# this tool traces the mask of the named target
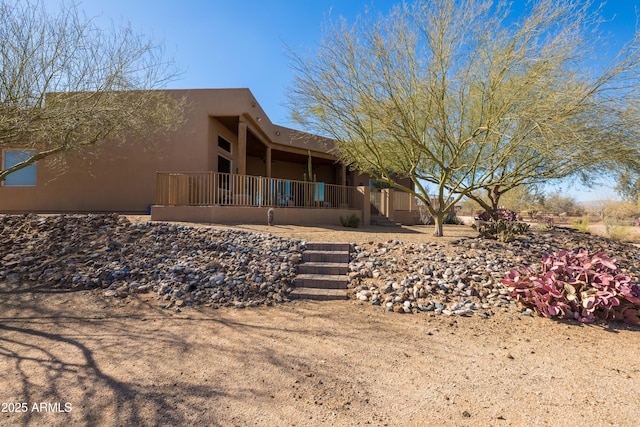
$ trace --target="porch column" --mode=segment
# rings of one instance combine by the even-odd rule
[[[271,147],[267,146],[266,149],[266,154],[265,158],[266,166],[266,176],[267,178],[271,178],[271,163],[272,151]]]
[[[386,216],[389,220],[393,220],[395,211],[394,198],[394,194],[395,190],[389,188],[381,189],[381,198],[382,212],[383,216]]]
[[[341,164],[340,173],[341,174],[340,179],[340,185],[342,185],[342,187],[346,187],[346,166],[343,164]],[[346,206],[347,204],[347,192],[346,188],[342,188],[341,190],[340,188],[341,197],[340,204]]]
[[[362,226],[371,226],[371,207],[370,190],[369,186],[358,186],[357,189],[361,195],[362,199],[362,205],[361,203],[362,209],[361,213],[362,215]]]
[[[237,173],[242,175],[246,175],[246,156],[247,134],[247,125],[245,120],[243,117],[239,117],[238,130],[238,144],[237,167]]]
[[[381,189],[380,192],[380,214],[385,217],[388,217],[388,210],[389,206],[388,201],[388,189]]]

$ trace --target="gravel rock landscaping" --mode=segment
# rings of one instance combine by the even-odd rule
[[[122,215],[42,215],[0,215],[0,280],[32,286],[58,288],[99,288],[105,297],[125,298],[132,294],[155,292],[160,307],[177,310],[192,305],[246,307],[288,302],[294,277],[306,243],[304,239],[278,237],[268,234],[229,229],[146,222],[132,222]],[[473,238],[461,238],[453,241],[421,243],[390,240],[383,242],[352,243],[350,270],[352,298],[396,313],[419,313],[488,317],[498,310],[519,310],[527,316],[533,312],[516,305],[500,282],[505,272],[522,264],[536,266],[544,253],[585,248],[593,252],[603,251],[616,258],[622,271],[637,276],[640,254],[637,247],[608,239],[559,228],[552,231],[533,230],[509,243]]]
[[[34,286],[61,288],[102,288],[106,297],[124,298],[134,293],[157,292],[161,308],[170,308],[201,304],[212,306],[234,306],[239,308],[287,301],[296,265],[301,260],[302,241],[254,233],[158,223],[132,223],[123,215],[4,215],[0,217],[0,280]]]
[[[580,233],[567,229],[558,228],[552,232],[532,231],[509,243],[477,238],[465,238],[442,244],[435,242],[425,244],[411,243],[405,244],[398,240],[391,240],[385,243],[371,243],[355,245],[350,266],[350,278],[356,299],[382,306],[388,311],[411,313],[419,311],[452,315],[470,315],[475,314],[485,317],[491,315],[498,309],[519,309],[526,315],[533,315],[530,309],[518,307],[500,281],[506,271],[524,265],[537,268],[544,253],[585,248],[594,253],[605,252],[618,260],[618,265],[623,273],[630,273],[637,277],[640,253],[635,246],[592,235]]]

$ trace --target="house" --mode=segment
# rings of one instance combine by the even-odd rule
[[[63,173],[55,160],[47,159],[9,176],[0,188],[0,212],[94,212],[151,213],[152,219],[215,222],[266,222],[266,209],[276,208],[276,223],[338,223],[340,216],[357,214],[368,224],[369,211],[369,177],[350,170],[337,159],[333,140],[300,132],[273,124],[248,89],[195,89],[168,91],[177,97],[186,97],[188,105],[183,126],[175,132],[143,141],[128,141],[122,144],[101,144],[90,151],[78,151],[67,154]],[[22,151],[8,148],[2,152],[2,167],[6,169],[19,160]]]

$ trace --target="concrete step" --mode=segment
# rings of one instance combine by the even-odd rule
[[[312,250],[305,250],[302,254],[302,258],[303,262],[312,262],[335,263],[349,263],[349,251],[334,251]]]
[[[334,263],[312,262],[307,262],[299,265],[298,270],[300,274],[313,274],[336,275],[346,275],[348,272],[348,263]]]
[[[337,289],[347,289],[348,285],[348,276],[344,275],[334,275],[312,274],[298,274],[294,280],[294,285],[297,287],[314,288]]]
[[[306,299],[326,301],[331,300],[347,300],[347,289],[330,289],[312,288],[298,287],[291,292],[290,297],[292,299]]]
[[[290,295],[292,299],[333,300],[342,300],[347,299],[347,290],[349,282],[348,271],[350,243],[322,242],[308,242],[302,255],[302,262],[298,267],[299,274],[294,279],[295,288]]]
[[[315,251],[343,251],[350,252],[350,243],[322,242],[307,242],[305,246],[306,250]]]
[[[399,223],[394,222],[385,217],[372,217],[370,221],[370,224],[374,226],[396,227],[401,227],[401,224]]]

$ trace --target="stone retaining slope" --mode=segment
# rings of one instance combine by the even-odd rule
[[[298,267],[299,272],[294,281],[295,288],[289,296],[294,299],[333,300],[347,299],[347,291],[349,280],[347,275],[348,271],[350,245],[347,243],[311,242],[306,244],[305,250],[302,254],[302,263]]]

